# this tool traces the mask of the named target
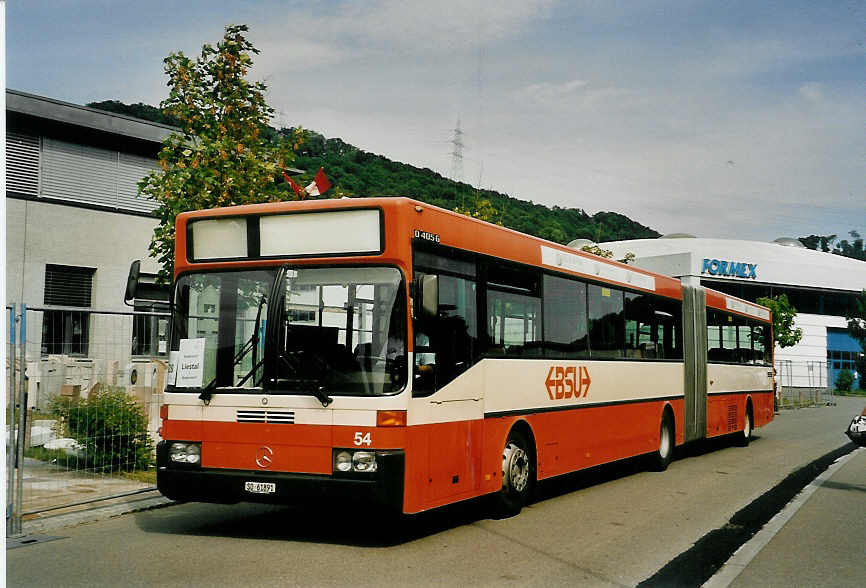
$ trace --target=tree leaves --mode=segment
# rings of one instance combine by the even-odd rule
[[[794,321],[797,313],[796,309],[789,302],[786,294],[782,294],[774,297],[759,297],[755,302],[770,309],[772,313],[774,337],[776,342],[782,348],[794,346],[802,339],[802,330],[794,327]]]
[[[149,250],[160,266],[159,280],[170,281],[173,275],[174,229],[175,218],[180,212],[218,207],[292,199],[292,195],[273,181],[293,158],[292,144],[301,142],[300,130],[285,138],[271,135],[266,141],[264,132],[274,111],[265,101],[266,86],[259,82],[250,83],[245,78],[252,61],[250,55],[259,52],[245,36],[247,25],[228,25],[222,40],[215,46],[206,43],[195,60],[179,52],[170,54],[163,62],[168,81],[169,95],[160,105],[162,112],[173,120],[180,130],[166,138],[158,156],[159,169],[139,181],[139,192],[159,203],[155,213],[160,223],[154,230]]]

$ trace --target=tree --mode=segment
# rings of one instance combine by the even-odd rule
[[[856,362],[855,367],[859,375],[859,386],[862,388],[866,387],[866,290],[863,290],[859,296],[855,299],[855,306],[852,312],[847,315],[848,332],[861,345],[861,352],[860,356]]]
[[[851,230],[848,234],[852,240],[842,239],[837,239],[837,235],[829,235],[825,236],[815,235],[811,235],[807,237],[800,237],[799,241],[804,244],[807,248],[827,252],[832,252],[833,254],[860,260],[866,261],[866,243],[859,233],[855,230]]]
[[[852,373],[846,369],[842,369],[838,374],[835,381],[835,389],[838,391],[851,391],[854,381],[854,377]]]
[[[866,290],[863,290],[859,296],[855,300],[855,305],[853,311],[846,316],[848,326],[848,330],[852,337],[858,341],[865,352],[866,350]]]
[[[863,239],[857,231],[852,230],[848,232],[851,239],[850,243],[847,239],[840,240],[833,249],[833,253],[839,255],[859,260],[866,261],[866,244]]]
[[[86,103],[88,107],[110,112],[131,116],[138,118],[171,126],[178,126],[178,121],[158,108],[141,102],[128,105],[122,102],[115,100],[107,100],[103,101]]]
[[[587,252],[607,259],[613,259],[613,251],[605,249],[596,244],[591,245],[585,245],[581,247],[581,251]],[[627,252],[622,259],[616,260],[622,263],[627,264],[635,259],[635,254],[631,252]]]
[[[495,224],[502,225],[502,215],[487,198],[476,198],[473,205],[463,207],[459,206],[454,208],[454,212]]]
[[[782,348],[794,346],[802,339],[802,330],[794,327],[794,321],[797,313],[796,309],[789,302],[786,294],[781,294],[774,297],[761,297],[757,299],[757,303],[770,309],[773,317],[773,328],[776,343]]]
[[[292,133],[293,142],[269,133],[270,140],[265,139],[267,124],[274,111],[265,102],[265,85],[260,82],[250,82],[245,78],[252,64],[251,54],[260,53],[245,36],[247,25],[229,25],[216,48],[207,43],[202,47],[201,55],[194,60],[179,52],[170,54],[164,61],[164,69],[168,77],[169,97],[160,104],[163,113],[177,121],[180,131],[167,137],[158,156],[159,169],[146,176],[139,184],[139,192],[159,203],[155,213],[159,220],[149,247],[150,252],[160,265],[159,279],[167,282],[172,278],[176,215],[185,211],[217,207],[292,199],[294,195],[276,182],[303,136],[299,128]]]
[[[807,237],[800,237],[798,240],[806,247],[813,250],[819,250],[825,252],[830,252],[831,250],[830,246],[837,236],[838,235],[828,235],[824,236],[818,235],[811,235]]]

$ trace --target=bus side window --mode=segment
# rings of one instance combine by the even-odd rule
[[[752,345],[752,336],[751,327],[746,319],[738,316],[734,320],[737,331],[737,344],[736,361],[743,364],[748,364],[753,363],[754,355]]]
[[[769,331],[769,326],[764,324],[752,322],[750,327],[751,331],[751,340],[754,357],[754,363],[765,365],[770,365],[770,359],[771,355],[768,347]]]
[[[707,359],[712,362],[723,360],[724,354],[722,347],[721,334],[721,314],[715,310],[707,309]]]
[[[540,275],[536,272],[516,265],[497,262],[491,262],[488,267],[487,284],[487,336],[488,346],[486,350],[487,356],[526,356],[537,357],[542,354],[542,313],[540,293]]]
[[[659,359],[677,360],[683,358],[682,327],[682,303],[678,301],[655,297],[654,306],[654,312],[658,330],[657,335],[661,351]]]
[[[658,323],[654,308],[654,297],[644,294],[626,292],[625,297],[625,350],[626,358],[633,359],[654,359],[663,358],[664,350],[659,342],[658,331]]]
[[[623,318],[624,302],[624,292],[614,288],[590,284],[588,288],[588,307],[590,350],[590,356],[594,358],[619,358],[623,356],[624,349],[625,327]]]
[[[414,324],[415,362],[413,373],[413,396],[428,396],[444,386],[472,366],[477,353],[476,295],[476,283],[472,280],[443,274],[438,276],[438,307],[436,315],[428,315],[416,307]],[[416,277],[425,276],[422,272],[416,271]]]
[[[543,279],[544,300],[543,305],[544,337],[544,357],[571,359],[588,356],[587,345],[586,284],[575,280],[546,275]]]

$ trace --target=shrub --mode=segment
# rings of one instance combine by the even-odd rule
[[[148,420],[141,405],[122,389],[110,388],[91,392],[87,399],[54,398],[50,409],[60,418],[59,434],[73,438],[83,447],[84,459],[89,469],[102,472],[127,471],[146,469],[151,463],[152,445],[147,432]]]
[[[855,368],[859,376],[859,389],[866,389],[866,352],[862,352],[864,353],[860,353],[855,363]]]
[[[843,391],[851,391],[852,386],[854,381],[854,375],[850,370],[844,369],[838,373],[835,383],[836,390]]]

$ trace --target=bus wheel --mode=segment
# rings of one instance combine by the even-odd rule
[[[661,422],[660,428],[659,447],[653,455],[653,469],[656,471],[665,471],[671,461],[675,444],[675,437],[672,419],[669,413],[665,413]]]
[[[503,450],[502,461],[502,487],[496,496],[496,508],[497,514],[506,517],[518,514],[523,506],[528,502],[534,480],[535,467],[527,442],[522,434],[513,430],[509,435]]]
[[[742,447],[745,447],[749,445],[751,439],[752,429],[752,415],[751,406],[748,406],[745,415],[744,428],[737,437],[737,444]]]

